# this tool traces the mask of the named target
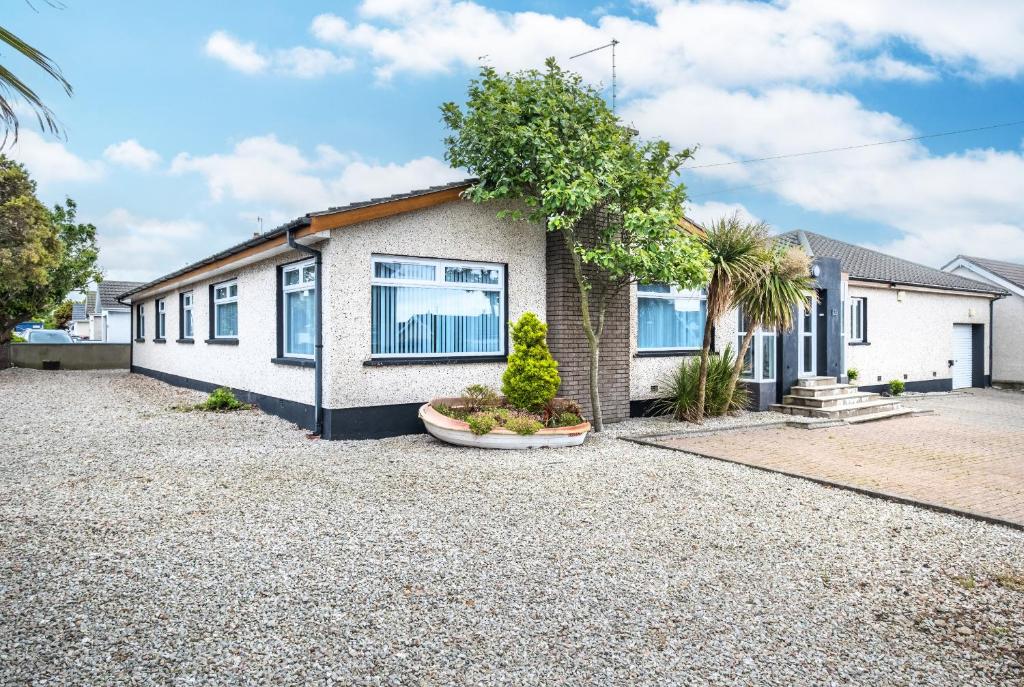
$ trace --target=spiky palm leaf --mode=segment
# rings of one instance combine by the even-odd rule
[[[707,385],[708,365],[714,325],[733,305],[737,286],[755,281],[763,277],[766,271],[766,265],[763,259],[768,235],[768,227],[764,222],[750,223],[742,221],[737,213],[729,217],[721,218],[708,226],[699,240],[709,255],[710,265],[710,278],[707,290],[705,327],[701,355],[699,382],[696,402],[692,408],[691,421],[698,423],[702,422],[705,408],[704,399]]]
[[[38,94],[5,66],[0,65],[0,121],[5,129],[0,149],[8,142],[9,137],[16,141],[18,136],[19,122],[15,106],[15,100],[20,99],[26,102],[33,111],[41,129],[54,134],[61,134],[61,127],[53,111],[45,105]],[[47,56],[5,28],[0,27],[0,43],[5,44],[37,65],[58,82],[69,96],[74,92],[71,85],[66,79],[58,66]]]

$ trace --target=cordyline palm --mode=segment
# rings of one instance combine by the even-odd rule
[[[808,299],[814,296],[813,281],[810,275],[810,259],[804,251],[796,247],[785,249],[772,245],[760,259],[767,267],[766,272],[758,278],[738,284],[736,289],[735,303],[742,308],[748,322],[729,382],[728,389],[735,389],[742,371],[744,359],[757,328],[785,332],[794,327],[794,310],[806,308]]]
[[[38,94],[24,82],[12,73],[7,66],[0,64],[0,121],[5,129],[0,147],[6,144],[10,135],[16,141],[18,136],[19,122],[16,110],[15,100],[19,98],[27,103],[34,113],[41,129],[54,134],[60,134],[61,128],[52,110],[44,104]],[[0,27],[0,44],[5,45],[37,65],[58,82],[68,95],[72,95],[72,87],[63,75],[59,67],[47,56],[21,39],[5,28]]]
[[[730,217],[719,219],[706,228],[700,240],[710,258],[710,279],[707,287],[706,318],[701,355],[697,397],[689,419],[696,423],[703,423],[709,359],[715,323],[733,306],[737,286],[755,281],[768,271],[764,259],[768,230],[766,223],[745,223],[735,214]]]

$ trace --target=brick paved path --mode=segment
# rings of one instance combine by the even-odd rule
[[[694,437],[682,437],[658,440],[663,446],[861,488],[1000,519],[1024,525],[1024,393],[974,389],[970,395],[955,395],[908,401],[907,406],[932,409],[936,414],[820,430],[777,428],[747,430]]]

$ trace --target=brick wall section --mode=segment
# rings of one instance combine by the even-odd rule
[[[586,338],[583,332],[578,293],[569,253],[561,233],[549,232],[547,236],[546,262],[547,266],[547,301],[548,344],[554,358],[558,361],[561,380],[560,396],[573,398],[581,404],[587,417],[592,417],[589,395],[589,366],[590,358]],[[601,342],[599,380],[604,422],[620,421],[629,418],[630,395],[629,288],[624,288],[610,303],[607,310],[605,330]],[[600,219],[599,215],[585,222],[579,233],[585,240],[593,236],[594,228]],[[593,268],[586,267],[588,275],[600,274]],[[596,319],[596,303],[592,308],[592,316]]]

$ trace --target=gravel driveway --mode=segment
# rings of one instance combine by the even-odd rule
[[[997,685],[1024,684],[1024,533],[825,488],[799,480],[601,436],[574,450],[493,453],[440,445],[424,435],[370,442],[316,442],[286,422],[252,411],[218,416],[169,410],[200,395],[120,372],[51,372],[0,370],[0,683],[72,684],[132,683],[545,684],[730,684]],[[647,421],[630,423],[619,431],[652,432]]]

